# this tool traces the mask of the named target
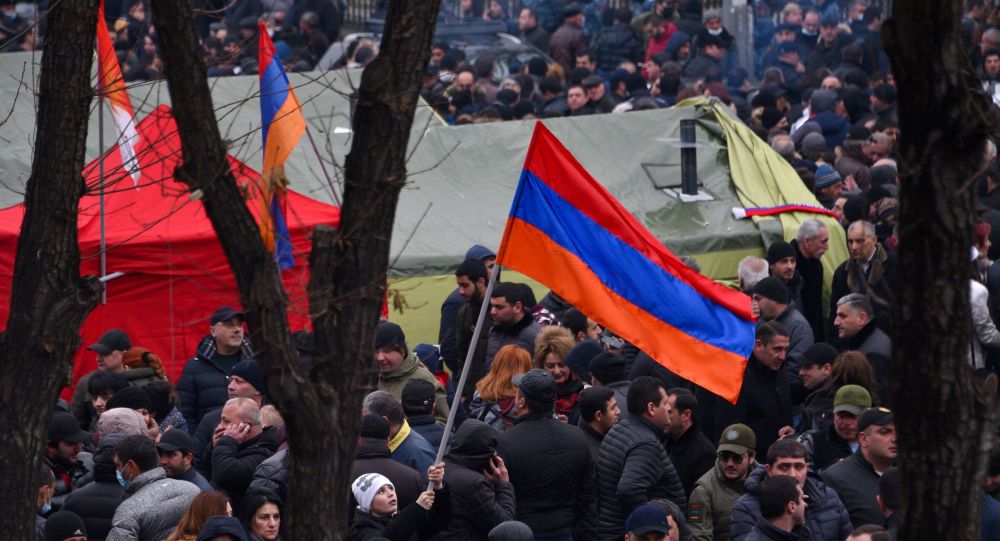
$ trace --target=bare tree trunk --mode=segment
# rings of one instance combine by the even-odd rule
[[[964,359],[970,347],[969,256],[974,220],[974,178],[982,169],[986,137],[997,132],[997,111],[979,89],[980,83],[972,70],[959,28],[962,3],[949,0],[912,0],[895,2],[892,18],[884,26],[883,37],[899,90],[901,193],[899,221],[900,259],[894,317],[893,397],[903,479],[903,510],[900,540],[978,540],[981,495],[986,463],[993,444],[997,418],[995,387],[978,379]]]
[[[34,522],[38,489],[37,474],[48,426],[59,390],[69,383],[73,355],[80,343],[78,330],[84,318],[97,303],[102,286],[93,276],[83,280],[79,275],[80,258],[77,237],[78,202],[84,188],[82,173],[92,91],[90,80],[97,13],[95,2],[88,0],[68,0],[57,5],[49,12],[39,85],[35,153],[25,195],[25,213],[17,246],[9,320],[0,341],[0,430],[5,442],[0,451],[0,498],[8,503],[8,511],[0,514],[0,529],[5,539],[28,541],[35,539]]]
[[[341,539],[345,532],[351,467],[366,375],[370,369],[374,331],[384,296],[390,238],[398,195],[405,181],[405,153],[422,77],[428,58],[439,2],[391,2],[380,56],[363,73],[354,125],[354,142],[348,160],[340,231],[318,227],[314,234],[309,292],[318,352],[312,372],[306,375],[299,367],[286,316],[286,297],[271,255],[263,248],[258,229],[230,173],[212,107],[205,69],[200,57],[190,4],[171,0],[153,0],[153,13],[159,33],[166,74],[184,151],[184,165],[176,174],[193,189],[201,191],[207,212],[235,274],[257,353],[263,369],[269,396],[285,418],[291,458],[286,536],[291,539]]]

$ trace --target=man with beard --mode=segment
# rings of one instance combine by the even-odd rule
[[[745,492],[744,483],[749,472],[757,468],[755,458],[756,436],[751,428],[743,424],[729,425],[722,433],[717,450],[717,460],[714,468],[701,476],[696,483],[689,502],[687,520],[692,532],[692,541],[730,541],[731,508]]]
[[[492,324],[491,317],[484,318],[483,326],[475,346],[471,343],[478,317],[484,298],[488,276],[486,265],[479,259],[468,259],[460,265],[455,274],[459,293],[466,303],[460,308],[456,317],[455,332],[457,348],[457,363],[452,367],[453,373],[460,373],[470,350],[474,346],[474,351],[465,388],[461,390],[461,396],[467,402],[471,400],[476,384],[485,374],[485,369],[487,345]]]

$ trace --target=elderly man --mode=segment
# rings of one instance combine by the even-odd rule
[[[748,294],[749,292],[759,281],[768,276],[769,269],[767,261],[762,258],[754,256],[747,256],[740,261],[738,268],[738,272],[739,286],[740,290]]]
[[[834,325],[837,330],[842,350],[857,350],[864,354],[872,366],[876,381],[880,384],[879,393],[883,401],[887,396],[887,384],[892,354],[892,343],[888,335],[878,327],[873,308],[866,297],[858,293],[852,293],[841,298],[837,303],[834,321]]]
[[[197,349],[195,356],[185,364],[177,386],[178,406],[186,421],[189,431],[194,431],[205,414],[223,406],[227,398],[228,374],[239,361],[254,358],[249,340],[245,337],[243,326],[245,315],[231,307],[223,306],[216,310],[210,318],[209,334],[203,338]]]
[[[797,307],[808,322],[813,331],[814,338],[821,341],[825,336],[826,327],[824,318],[823,301],[824,273],[820,257],[829,249],[829,231],[823,223],[815,219],[805,220],[800,226],[796,238],[791,243],[796,253],[796,268],[803,281],[800,296],[801,303]]]
[[[441,424],[446,422],[450,409],[448,405],[446,392],[439,382],[414,353],[408,350],[405,335],[399,325],[387,321],[379,324],[376,332],[375,359],[379,372],[377,389],[388,392],[398,402],[402,400],[403,390],[407,382],[413,379],[420,379],[432,384],[435,390],[435,416]],[[426,467],[418,468],[418,471],[426,471]]]
[[[220,422],[213,436],[213,447],[209,454],[212,484],[225,491],[230,497],[234,509],[238,509],[256,468],[265,460],[276,452],[279,444],[278,438],[273,427],[264,427],[261,420],[260,409],[254,400],[246,398],[233,398],[226,402],[223,408]]]
[[[851,293],[858,293],[864,295],[872,305],[879,327],[885,330],[889,330],[889,314],[894,296],[897,264],[895,256],[884,249],[879,243],[872,223],[860,220],[852,223],[847,230],[847,242],[851,258],[838,267],[833,275],[831,299],[840,299]],[[831,323],[836,317],[836,306],[832,306],[830,317]]]

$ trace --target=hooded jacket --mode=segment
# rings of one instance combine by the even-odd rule
[[[177,525],[193,500],[201,492],[196,486],[188,482],[167,478],[163,469],[158,467],[142,473],[131,481],[125,492],[127,497],[116,510],[112,522],[112,528],[107,537],[107,541],[159,541],[167,537]]]
[[[499,434],[483,422],[471,418],[464,422],[453,438],[451,449],[445,457],[445,483],[454,495],[451,521],[434,541],[458,540],[487,541],[490,530],[502,522],[514,520],[516,510],[514,486],[508,482],[492,483],[482,472],[488,469],[490,461],[497,449]]]
[[[214,338],[210,334],[203,338],[198,347],[195,356],[185,364],[177,386],[178,406],[187,423],[188,428],[191,432],[197,428],[202,417],[213,410],[223,407],[228,398],[228,372],[213,359],[218,355]],[[244,337],[240,352],[241,361],[255,358],[248,338]]]
[[[806,509],[806,527],[810,533],[808,539],[816,541],[839,541],[847,538],[853,530],[847,511],[835,491],[813,476],[808,476],[805,483],[804,492],[808,497],[808,505]],[[767,475],[765,468],[762,464],[750,474],[745,483],[746,492],[734,505],[732,511],[731,537],[733,541],[744,541],[761,517],[760,507],[757,498],[760,488],[760,484]]]
[[[69,494],[62,506],[62,510],[74,512],[83,520],[89,539],[104,539],[111,529],[112,520],[124,494],[124,490],[118,482],[114,462],[114,445],[124,439],[116,435],[109,435],[102,438],[101,447],[94,456],[94,481]]]
[[[648,419],[628,414],[606,434],[601,446],[598,463],[598,494],[600,511],[598,532],[600,540],[621,539],[626,517],[637,507],[654,498],[668,499],[682,509],[686,508],[687,501],[679,477],[662,444],[665,434]]]
[[[377,388],[388,392],[397,400],[401,401],[402,392],[407,382],[414,378],[426,381],[432,384],[435,390],[435,417],[442,423],[446,422],[450,409],[448,405],[446,392],[435,376],[424,366],[415,353],[409,352],[397,370],[387,373],[380,373]]]
[[[734,504],[745,492],[745,478],[731,480],[726,478],[722,467],[717,461],[714,468],[703,475],[696,483],[689,500],[687,521],[692,533],[692,541],[729,541],[730,537],[731,511]],[[748,472],[754,471],[759,464],[752,460],[748,467]]]

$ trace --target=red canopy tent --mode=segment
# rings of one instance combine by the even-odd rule
[[[221,305],[240,306],[236,283],[215,232],[199,199],[192,200],[187,186],[173,179],[173,172],[181,163],[181,140],[169,108],[161,105],[136,126],[141,139],[136,148],[142,175],[137,189],[122,163],[117,147],[109,149],[104,157],[105,181],[106,261],[108,274],[121,271],[124,275],[107,283],[107,303],[98,306],[82,324],[83,347],[74,356],[73,382],[96,367],[96,355],[84,349],[109,328],[122,328],[129,336],[133,345],[147,348],[161,357],[171,380],[176,382],[187,359],[192,356],[198,343],[208,332],[210,314]],[[290,191],[287,198],[287,219],[296,266],[281,273],[290,303],[288,314],[292,330],[308,327],[308,302],[305,290],[308,281],[309,231],[318,224],[336,226],[339,222],[339,209]],[[84,169],[88,192],[81,200],[78,222],[82,275],[100,275],[100,216],[98,159]],[[16,244],[24,212],[23,204],[0,210],[0,326],[7,324]],[[259,194],[255,188],[259,174],[232,156],[228,157],[237,182],[246,189],[249,209],[256,214]]]

